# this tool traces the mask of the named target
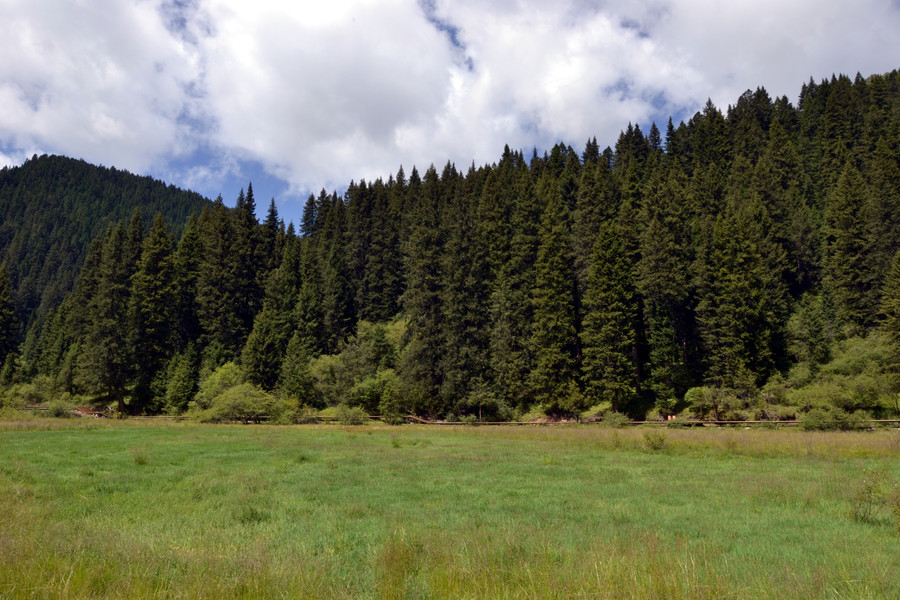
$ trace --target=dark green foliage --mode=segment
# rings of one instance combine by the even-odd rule
[[[869,190],[856,167],[849,162],[842,172],[833,191],[826,198],[823,232],[824,245],[823,249],[824,285],[833,300],[837,324],[848,334],[856,334],[873,324],[878,300],[878,284],[871,263],[874,246],[868,227],[867,213],[871,205]]]
[[[314,386],[314,381],[309,371],[309,355],[299,334],[295,333],[289,342],[281,366],[281,371],[279,379],[279,392],[282,396],[296,399],[299,405],[318,406],[319,402],[318,396]]]
[[[127,238],[125,230],[121,224],[109,229],[105,237],[101,256],[96,268],[96,287],[86,306],[87,322],[78,362],[77,380],[86,391],[104,395],[108,401],[114,403],[121,414],[126,412],[126,388],[133,372],[134,364],[131,359],[131,347],[129,343],[128,310],[130,295],[130,273],[133,268],[127,261]]]
[[[635,396],[638,388],[634,349],[636,342],[634,325],[637,313],[634,284],[632,278],[633,269],[628,257],[624,252],[617,228],[612,222],[602,226],[596,241],[587,280],[587,290],[583,302],[583,324],[581,334],[581,344],[583,351],[583,366],[582,373],[585,391],[589,404],[594,405],[603,402],[609,402],[615,412],[624,409]]]
[[[162,213],[168,227],[179,235],[189,214],[198,212],[209,202],[197,194],[175,188],[148,177],[140,177],[121,170],[93,166],[80,160],[46,155],[33,158],[20,167],[0,170],[0,246],[0,262],[6,260],[11,270],[14,301],[23,315],[23,322],[27,328],[37,319],[42,321],[72,291],[92,240],[102,236],[109,225],[130,218],[139,208],[146,227],[157,213]]]
[[[6,262],[1,262],[0,267],[0,364],[4,364],[8,356],[14,353],[18,345],[19,321],[12,302],[9,275]]]
[[[537,401],[552,406],[561,402],[567,395],[569,383],[577,380],[578,376],[580,350],[576,296],[576,284],[571,253],[568,243],[569,235],[568,210],[560,193],[552,192],[541,219],[540,241],[535,268],[535,282],[531,296],[534,318],[529,345],[534,359],[534,366],[529,376],[531,391]]]
[[[900,336],[900,266],[900,73],[867,78],[838,76],[803,86],[796,109],[785,97],[772,99],[763,88],[745,93],[724,113],[709,102],[686,123],[625,128],[611,149],[590,138],[581,155],[563,142],[530,157],[506,147],[497,163],[460,171],[452,165],[351,184],[343,196],[323,190],[306,201],[299,237],[280,220],[273,201],[262,224],[257,221],[252,185],[238,196],[235,209],[119,172],[46,156],[0,174],[0,208],[7,210],[0,236],[8,273],[0,279],[2,383],[27,382],[41,376],[69,394],[88,394],[133,412],[184,411],[198,382],[230,362],[253,397],[275,391],[281,418],[306,406],[353,406],[397,420],[403,413],[471,419],[508,417],[539,402],[548,413],[576,415],[600,402],[641,417],[655,402],[655,416],[678,413],[686,403],[705,416],[795,415],[816,407],[893,414],[900,382],[896,350]],[[204,411],[212,406],[202,388],[195,401]]]
[[[134,361],[134,371],[137,375],[134,410],[140,411],[149,403],[154,395],[151,385],[158,372],[172,353],[177,302],[173,243],[167,231],[162,215],[158,215],[142,247],[136,271],[131,280],[131,292],[129,309],[132,356]]]
[[[179,414],[184,412],[197,391],[199,371],[199,358],[194,344],[189,344],[183,353],[175,355],[169,362],[165,392],[165,401],[164,406],[167,413],[174,414]]]

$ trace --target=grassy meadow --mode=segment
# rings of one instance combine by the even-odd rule
[[[866,523],[851,517],[862,485],[874,472],[888,486],[900,483],[900,432],[891,429],[859,434],[729,429],[607,429],[594,426],[525,427],[229,426],[39,419],[0,424],[0,598],[667,598],[900,598],[900,530],[888,506],[878,508]]]

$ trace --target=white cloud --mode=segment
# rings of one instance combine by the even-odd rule
[[[699,109],[708,97],[723,108],[746,89],[764,85],[774,97],[785,94],[794,101],[803,81],[844,73],[891,71],[900,50],[898,10],[891,0],[774,1],[652,0],[646,2],[507,0],[486,3],[474,0],[349,0],[330,2],[263,0],[96,0],[92,1],[0,0],[5,18],[0,23],[0,107],[0,159],[11,160],[45,150],[160,176],[177,172],[182,181],[211,189],[248,163],[258,163],[300,191],[344,186],[352,178],[386,176],[400,165],[424,167],[450,159],[460,167],[494,161],[506,143],[519,148],[546,147],[560,140],[577,146],[595,134],[602,145],[611,144],[629,121],[648,126],[650,117]]]
[[[177,140],[178,118],[183,111],[185,99],[182,87],[192,78],[194,70],[192,55],[163,27],[155,6],[146,2],[127,3],[111,0],[84,2],[61,2],[4,0],[4,18],[0,23],[4,59],[0,65],[0,137],[6,146],[56,152],[139,171],[149,168]]]

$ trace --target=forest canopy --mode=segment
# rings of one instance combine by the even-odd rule
[[[6,263],[0,273],[0,314],[7,336],[0,340],[5,403],[13,405],[48,390],[133,414],[189,411],[206,417],[248,419],[247,414],[297,420],[307,409],[338,405],[386,415],[506,419],[538,412],[553,416],[615,412],[658,418],[683,412],[699,417],[783,419],[810,414],[839,423],[853,415],[897,416],[900,377],[900,73],[841,77],[803,84],[797,105],[759,89],[746,92],[724,111],[709,103],[685,123],[626,127],[612,146],[603,148],[591,137],[580,151],[562,143],[530,156],[506,147],[493,165],[400,170],[384,179],[351,182],[343,195],[323,191],[308,198],[298,230],[280,219],[273,201],[260,223],[251,184],[232,208],[119,172],[62,199],[43,191],[70,174],[57,157],[44,157],[0,174],[0,205],[7,211],[0,241]],[[33,214],[54,214],[52,227],[64,227],[78,210],[87,215],[66,247],[46,252],[73,281],[34,276],[37,259],[18,232],[25,221],[12,208],[23,193]],[[103,203],[121,197],[124,208],[141,210],[129,219]]]

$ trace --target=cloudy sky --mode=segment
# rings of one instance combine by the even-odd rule
[[[744,91],[763,85],[773,97],[785,95],[794,103],[803,82],[842,73],[882,73],[900,67],[900,0],[451,0],[252,0],[0,0],[0,165],[16,165],[36,152],[62,154],[155,177],[231,202],[251,179],[262,211],[273,196],[283,217],[295,220],[309,191],[344,189],[351,179],[386,177],[400,166],[424,168],[450,160],[462,168],[496,161],[505,144],[530,152],[564,140],[580,151],[589,136],[609,146],[628,123],[665,125],[669,115],[687,119],[709,99],[723,109]]]

